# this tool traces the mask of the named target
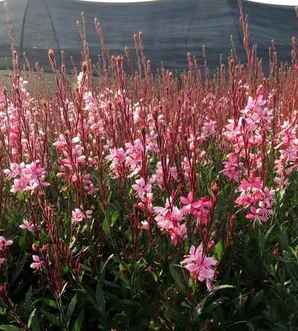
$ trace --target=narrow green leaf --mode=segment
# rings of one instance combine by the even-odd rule
[[[216,259],[219,261],[222,259],[223,254],[224,250],[224,246],[222,240],[220,240],[216,245],[214,251]]]
[[[169,266],[170,273],[171,275],[176,284],[183,293],[187,292],[186,291],[186,286],[184,282],[184,280],[182,274],[178,272],[177,267],[177,266],[173,264]]]
[[[105,271],[106,268],[110,260],[112,260],[114,256],[114,254],[111,254],[107,259],[104,264],[101,270],[102,276],[104,275]]]
[[[29,329],[32,331],[38,331],[42,330],[40,328],[39,322],[37,316],[37,309],[34,309],[31,313],[29,317],[28,322],[27,324]]]
[[[228,285],[221,285],[213,288],[209,294],[205,297],[204,296],[203,300],[199,303],[197,312],[199,316],[200,316],[205,313],[208,309],[208,307],[212,306],[213,304],[214,308],[217,304],[216,298],[218,292],[226,290],[235,289],[235,286],[230,285],[226,284]]]
[[[82,324],[84,320],[84,316],[85,316],[84,310],[83,309],[80,313],[73,326],[72,331],[81,331],[82,329]]]
[[[289,242],[287,233],[281,229],[279,236],[279,240],[282,250],[287,250],[288,246],[289,246]]]
[[[31,311],[32,313],[32,286],[30,286],[27,292],[26,292],[24,304],[23,304],[26,315],[30,314]]]
[[[114,226],[119,218],[119,213],[118,211],[114,211],[112,214],[111,219],[111,224],[110,224],[112,228]]]
[[[108,216],[106,216],[103,221],[102,226],[102,228],[106,236],[109,236],[110,234],[110,227],[108,219]]]
[[[68,305],[67,316],[67,321],[70,322],[73,314],[75,310],[77,303],[78,299],[77,301],[77,294],[75,294],[71,300],[69,306]]]
[[[37,312],[36,307],[31,313],[29,317],[27,325],[28,325],[28,328],[31,328],[32,322],[32,321],[36,315],[36,310]]]
[[[235,286],[226,284],[227,285],[220,285],[216,287],[214,287],[210,293],[211,294],[218,293],[216,292],[228,289],[235,289]]]
[[[104,314],[105,312],[105,300],[104,293],[101,286],[100,282],[97,283],[96,292],[96,302],[98,306],[99,311]]]

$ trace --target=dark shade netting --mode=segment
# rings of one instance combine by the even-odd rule
[[[208,63],[212,66],[218,63],[220,54],[227,56],[231,50],[231,34],[236,48],[241,55],[241,39],[239,23],[239,10],[236,0],[161,0],[153,2],[122,4],[94,3],[82,2],[78,0],[8,0],[7,9],[0,1],[0,56],[9,55],[11,38],[19,50],[25,52],[28,58],[43,64],[47,61],[47,50],[51,48],[65,50],[66,56],[72,55],[77,62],[80,57],[81,44],[76,21],[83,11],[86,21],[87,37],[92,55],[97,56],[99,49],[94,24],[94,17],[98,18],[104,30],[106,43],[111,52],[117,54],[121,52],[125,46],[133,49],[133,32],[142,31],[144,36],[145,50],[146,55],[151,59],[154,65],[159,65],[162,61],[166,67],[179,69],[186,67],[186,55],[188,51],[200,59],[203,44],[207,46]],[[278,7],[249,3],[245,3],[244,7],[249,19],[252,40],[257,43],[260,55],[265,55],[273,38],[276,43],[280,58],[284,60],[290,60],[290,37],[297,34],[298,22],[294,9],[287,7]],[[6,29],[13,26],[13,34],[9,37]]]

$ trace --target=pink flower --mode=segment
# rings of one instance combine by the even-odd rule
[[[144,147],[142,142],[140,139],[136,139],[133,143],[134,144],[128,143],[125,145],[126,149],[126,162],[129,168],[131,173],[130,176],[132,176],[136,174],[140,171],[143,158],[144,154]]]
[[[191,170],[192,172],[191,165],[191,164],[188,158],[184,157],[184,159],[182,161],[181,165],[184,172],[184,176],[189,180],[191,176]]]
[[[21,146],[21,137],[22,135],[21,122],[18,110],[14,105],[10,104],[9,103],[8,110],[9,120],[7,121],[6,128],[8,134],[9,144],[13,158],[14,160],[16,155],[17,157],[22,147]]]
[[[37,188],[42,187],[48,186],[48,184],[45,180],[46,173],[44,169],[40,165],[40,161],[37,160],[29,164],[22,163],[18,164],[12,163],[9,169],[5,169],[5,174],[10,178],[14,179],[14,181],[11,190],[12,193],[21,192],[29,192],[33,193]]]
[[[106,156],[106,160],[111,161],[110,167],[113,173],[115,178],[119,178],[120,177],[125,173],[126,167],[125,161],[126,159],[126,153],[123,148],[114,148],[110,150],[110,154]]]
[[[20,165],[16,163],[11,163],[10,165],[10,169],[6,169],[4,170],[4,174],[10,178],[15,178],[19,176],[20,176],[21,172]]]
[[[94,185],[90,174],[85,174],[83,173],[88,165],[93,162],[92,157],[86,158],[85,152],[81,138],[78,134],[70,139],[66,139],[63,135],[59,135],[59,137],[54,144],[58,153],[59,157],[59,172],[57,175],[67,180],[69,184],[74,185],[78,183],[82,184],[85,191],[89,194],[94,194]]]
[[[67,145],[66,139],[65,139],[64,135],[60,134],[58,138],[53,144],[56,148],[58,151],[62,151]]]
[[[42,261],[38,255],[32,255],[33,262],[31,263],[30,267],[36,271],[40,271],[43,267],[44,266],[44,262]]]
[[[90,174],[85,174],[82,179],[83,181],[84,189],[87,193],[91,195],[95,193],[95,188],[93,183],[92,178]]]
[[[13,244],[13,241],[11,240],[7,240],[2,236],[0,236],[0,267],[1,267],[5,264],[8,252],[8,248]]]
[[[213,206],[213,202],[211,198],[207,197],[203,197],[198,200],[194,201],[193,196],[193,192],[190,192],[186,198],[181,196],[180,200],[183,205],[183,209],[184,213],[193,215],[196,219],[199,225],[205,225],[208,223],[209,219],[210,212]]]
[[[274,196],[274,191],[264,186],[262,180],[257,177],[253,177],[247,180],[245,179],[241,181],[239,188],[240,195],[235,201],[238,206],[248,209],[248,212],[246,216],[247,219],[254,221],[266,222],[272,213],[273,200]]]
[[[237,182],[241,181],[241,177],[252,175],[252,170],[254,175],[257,175],[260,170],[263,169],[265,160],[264,156],[268,154],[271,144],[270,140],[272,135],[272,110],[266,106],[267,102],[263,95],[263,87],[259,86],[257,93],[257,97],[253,99],[249,97],[246,107],[240,111],[240,117],[236,116],[232,119],[228,120],[228,123],[225,128],[223,134],[227,141],[231,147],[231,153],[228,154],[227,159],[224,163],[224,168],[223,173],[231,180]]]
[[[149,183],[146,184],[144,178],[139,178],[141,179],[137,179],[136,182],[132,187],[137,194],[139,199],[142,201],[145,199],[147,194],[150,193],[151,193],[151,184]]]
[[[214,201],[209,197],[203,197],[201,198],[193,204],[193,212],[192,212],[197,221],[199,225],[207,225],[209,221],[210,212],[214,206]]]
[[[140,201],[138,202],[138,206],[139,208],[144,210],[145,209],[151,213],[153,208],[153,206],[152,202],[153,198],[152,187],[150,183],[146,183],[144,179],[145,178],[141,178],[137,180],[136,179],[136,184],[132,185],[132,187],[137,194],[138,197]]]
[[[185,259],[181,262],[182,266],[190,272],[192,278],[201,282],[205,281],[208,289],[211,290],[211,285],[215,275],[215,266],[217,265],[217,261],[212,257],[208,257],[204,255],[202,245],[197,247],[191,246],[190,250],[189,255],[185,256]]]
[[[215,135],[216,133],[216,122],[212,120],[208,119],[203,123],[202,128],[201,137],[200,137],[202,141],[204,141],[208,138]]]
[[[86,216],[84,212],[82,212],[82,210],[78,208],[77,208],[72,211],[72,223],[77,224],[81,223],[83,221],[86,219]]]
[[[0,253],[3,252],[5,252],[8,248],[9,247],[13,244],[13,241],[11,240],[7,240],[2,236],[0,236]]]
[[[162,189],[164,185],[164,171],[162,167],[162,164],[159,160],[156,165],[156,170],[154,174],[152,175],[150,180],[151,184],[156,184]],[[168,160],[166,165],[167,171],[167,180],[176,180],[178,176],[176,167],[174,166],[170,167],[169,164]]]
[[[175,206],[170,207],[170,202],[171,201],[167,200],[165,207],[154,207],[154,211],[156,215],[155,220],[158,226],[161,231],[167,233],[170,237],[173,245],[176,245],[182,240],[186,237],[187,233],[186,225],[182,222],[184,218],[184,214],[183,210],[178,208]]]
[[[24,219],[22,224],[19,226],[22,230],[26,230],[30,232],[34,233],[35,229],[35,228],[34,224],[30,222],[25,219]]]
[[[243,164],[240,160],[239,155],[235,153],[231,153],[227,155],[227,159],[228,160],[224,161],[224,167],[223,174],[231,180],[237,182],[239,182],[240,178],[241,170],[243,166]]]
[[[282,126],[282,128],[278,138],[279,143],[276,147],[276,149],[279,153],[279,158],[275,162],[275,171],[277,175],[275,181],[280,188],[286,187],[288,183],[288,179],[291,174],[298,169],[298,147],[297,128],[296,124],[285,121]]]
[[[161,162],[157,162],[156,166],[156,170],[155,172],[150,179],[151,184],[156,184],[161,188],[163,187],[164,181],[163,175],[163,171],[162,167]]]
[[[194,208],[193,204],[194,202],[194,196],[193,192],[189,192],[187,196],[188,197],[180,197],[180,201],[183,206],[183,209],[185,213],[192,213],[192,212]]]

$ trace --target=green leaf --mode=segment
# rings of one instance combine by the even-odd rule
[[[104,264],[101,270],[101,274],[102,274],[101,278],[103,278],[105,271],[105,270],[107,266],[111,259],[112,260],[114,258],[114,254],[111,254],[107,259]]]
[[[17,200],[21,202],[25,202],[26,198],[27,198],[27,194],[24,192],[17,192],[16,196]]]
[[[0,330],[3,331],[20,331],[20,330],[17,326],[11,325],[0,325]]]
[[[26,249],[27,244],[27,240],[26,239],[28,235],[27,233],[22,233],[24,234],[20,236],[18,240],[18,244],[20,248],[21,251],[25,251]],[[26,257],[26,256],[27,255],[23,256]]]
[[[221,301],[216,300],[217,296],[218,298],[218,293],[222,291],[227,290],[235,289],[235,286],[226,284],[227,285],[221,285],[213,288],[209,294],[205,297],[203,299],[199,304],[198,307],[198,312],[197,310],[198,315],[201,315],[205,313],[208,309],[210,306],[213,310],[214,309],[216,305],[220,304]]]
[[[43,313],[46,317],[53,325],[61,327],[59,326],[62,326],[60,324],[59,317],[58,317],[55,315],[46,311],[43,311]]]
[[[210,291],[210,295],[213,295],[218,292],[221,291],[229,289],[235,289],[235,286],[226,284],[227,285],[222,285],[212,288],[211,293]]]
[[[117,211],[113,211],[112,215],[111,216],[111,220],[110,224],[112,228],[116,223],[119,218],[119,212]]]
[[[41,331],[40,326],[38,321],[36,311],[37,313],[37,309],[34,309],[31,313],[29,317],[28,322],[27,324],[29,329],[33,331]]]
[[[73,326],[72,331],[81,331],[82,329],[82,324],[84,320],[84,316],[85,316],[84,310],[83,309],[80,313]]]
[[[29,317],[27,325],[28,325],[28,328],[31,328],[32,322],[32,321],[36,315],[36,313],[37,309],[35,308],[31,313]]]
[[[33,307],[32,306],[32,286],[30,286],[27,292],[26,292],[24,304],[23,304],[25,312],[26,312],[26,315],[30,314],[30,311],[31,313]]]
[[[280,233],[279,234],[279,240],[282,250],[287,250],[288,246],[289,246],[289,242],[287,233],[281,229]]]
[[[223,255],[224,249],[223,241],[221,239],[216,245],[214,251],[216,259],[219,261],[221,260]]]
[[[104,293],[101,286],[100,282],[97,283],[96,292],[96,302],[98,306],[99,311],[104,314],[105,312],[105,300]]]
[[[106,236],[109,236],[110,234],[110,227],[108,219],[108,217],[106,216],[103,221],[102,226],[102,228]]]
[[[275,231],[276,226],[275,222],[266,232],[264,238],[264,243],[266,244],[268,241],[270,237],[273,232],[274,229]]]
[[[102,226],[104,232],[107,236],[110,235],[111,229],[117,222],[119,218],[119,212],[117,211],[108,211],[104,219]]]
[[[186,291],[186,287],[183,276],[182,274],[178,272],[177,267],[179,267],[179,268],[181,267],[173,264],[171,264],[169,268],[170,272],[170,273],[176,284],[183,293],[187,292]]]
[[[71,319],[76,307],[78,299],[77,301],[77,294],[75,294],[71,300],[69,306],[68,305],[67,316],[67,320],[69,324],[71,320]]]
[[[34,301],[33,306],[37,306],[35,305],[38,304],[42,303],[49,307],[53,308],[54,309],[58,309],[56,301],[55,301],[51,299],[45,299],[41,298],[43,299],[38,299]]]

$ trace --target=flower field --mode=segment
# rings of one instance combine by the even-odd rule
[[[292,39],[292,57],[289,65],[279,64],[274,43],[269,54],[269,68],[266,74],[262,71],[262,62],[250,44],[246,21],[242,16],[243,40],[248,61],[242,65],[233,51],[226,65],[221,65],[216,72],[210,73],[205,65],[200,66],[192,55],[188,53],[188,70],[178,75],[163,68],[154,73],[144,54],[141,34],[135,34],[137,64],[134,68],[128,56],[109,56],[102,39],[99,79],[93,76],[94,69],[85,43],[82,54],[82,65],[69,77],[64,65],[57,65],[55,51],[49,50],[49,61],[55,76],[55,88],[49,93],[40,88],[29,92],[16,52],[14,53],[10,87],[0,88],[0,330],[8,331],[27,330],[118,330],[298,330],[298,173],[298,50],[295,38]]]

